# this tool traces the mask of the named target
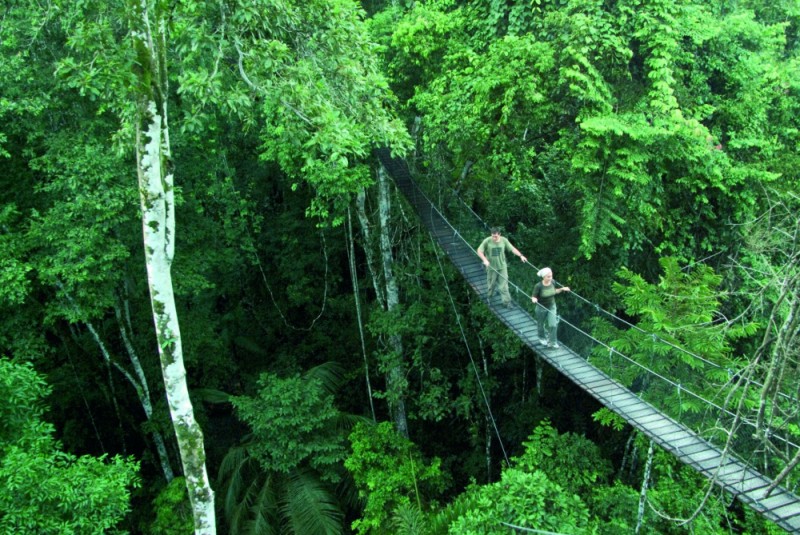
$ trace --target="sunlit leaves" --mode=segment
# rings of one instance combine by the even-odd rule
[[[362,516],[352,526],[358,534],[380,533],[382,528],[388,524],[394,511],[401,507],[426,506],[429,500],[435,497],[441,491],[443,480],[439,458],[427,463],[420,455],[413,443],[396,432],[389,421],[376,425],[363,423],[356,426],[350,436],[353,451],[344,464],[352,475],[360,495],[366,502]]]
[[[515,462],[516,467],[532,472],[539,470],[547,474],[549,479],[563,488],[566,492],[588,498],[594,486],[606,484],[612,472],[610,463],[602,457],[596,445],[586,438],[572,433],[559,434],[548,420],[538,424],[529,438],[524,442],[525,452]]]
[[[392,97],[386,80],[378,68],[374,45],[370,40],[360,11],[354,4],[340,0],[318,0],[308,2],[266,1],[256,3],[239,1],[222,5],[191,3],[192,11],[175,16],[177,63],[179,90],[188,104],[186,128],[198,133],[220,109],[238,118],[248,130],[254,130],[261,139],[260,155],[264,160],[278,163],[295,181],[309,183],[318,196],[309,209],[309,215],[325,218],[341,214],[347,197],[372,179],[357,167],[374,145],[390,145],[399,152],[408,147],[408,138],[403,125],[392,117]]]
[[[450,148],[459,162],[477,161],[473,173],[486,178],[500,174],[519,184],[529,180],[529,170],[544,128],[556,112],[549,99],[553,84],[546,74],[553,68],[553,50],[550,44],[539,42],[529,36],[509,36],[495,42],[481,55],[468,50],[458,53],[458,49],[446,58],[444,75],[432,83],[428,91],[420,91],[413,101],[426,115],[426,142],[431,145],[443,144]]]
[[[729,386],[730,370],[737,367],[731,359],[732,342],[752,331],[752,325],[748,328],[730,327],[720,314],[721,296],[718,290],[723,278],[702,263],[683,270],[675,258],[664,257],[660,261],[663,272],[657,284],[648,283],[643,277],[623,267],[617,274],[619,281],[614,284],[614,290],[624,303],[628,314],[637,318],[636,328],[615,328],[599,326],[595,332],[612,348],[612,355],[606,356],[607,349],[597,349],[594,363],[602,368],[608,364],[610,369],[621,362],[620,370],[624,383],[645,389],[644,395],[681,413],[696,413],[705,406],[695,394],[717,399]],[[613,349],[656,373],[669,379],[670,383],[658,381],[642,384],[642,376],[637,367],[620,360],[614,360]],[[690,389],[695,395],[687,395],[682,389]]]
[[[74,456],[60,451],[60,445],[53,437],[54,427],[42,420],[44,410],[42,399],[49,390],[30,366],[21,366],[3,357],[0,361],[0,480],[0,531],[7,533],[40,533],[44,534],[105,532],[119,525],[130,508],[130,488],[138,485],[138,464],[118,457],[111,459]]]
[[[500,481],[489,485],[470,488],[465,498],[469,503],[468,509],[450,525],[448,533],[468,535],[509,533],[510,529],[505,523],[531,530],[560,533],[582,534],[591,532],[588,509],[577,495],[571,495],[549,479],[543,471],[528,472],[517,468],[504,470]]]

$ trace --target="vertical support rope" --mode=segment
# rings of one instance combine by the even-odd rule
[[[370,377],[369,367],[365,345],[365,339],[362,319],[358,281],[355,266],[355,257],[353,241],[352,225],[350,209],[348,205],[348,219],[347,252],[353,288],[361,345],[364,362],[365,379],[372,417],[373,421],[377,421],[374,406]]]
[[[474,371],[479,388],[486,406],[487,412],[495,432],[507,466],[510,467],[511,465],[498,428],[490,406],[488,398],[481,381],[479,371],[477,367],[462,325],[461,318],[455,305],[454,300],[449,288],[439,254],[437,245],[434,241],[434,250],[436,255],[437,261],[444,283],[457,323]],[[429,235],[433,242],[433,236]]]

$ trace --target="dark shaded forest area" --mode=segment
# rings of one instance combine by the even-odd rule
[[[564,377],[501,324],[447,260],[373,154],[376,147],[390,147],[475,249],[495,224],[533,266],[552,266],[557,282],[573,289],[557,296],[559,311],[603,343],[584,355],[601,368],[616,352],[680,385],[660,391],[631,366],[619,370],[618,381],[732,451],[794,493],[800,452],[798,340],[800,309],[800,4],[795,0],[393,0],[49,1],[16,0],[3,6],[0,27],[0,322],[0,533],[501,534],[513,529],[565,534],[778,533],[784,532],[663,451]],[[687,390],[714,401],[731,414],[731,421],[710,420]],[[535,269],[509,257],[524,294],[539,281]],[[612,312],[617,321],[590,320],[592,307]],[[561,344],[580,346],[562,322]],[[534,311],[528,294],[516,301]]]

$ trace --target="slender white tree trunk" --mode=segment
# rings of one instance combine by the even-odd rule
[[[134,384],[148,422],[152,422],[154,412],[148,382],[137,353],[129,337],[121,316],[121,311],[119,306],[115,306],[115,313],[119,329],[130,360],[139,381],[140,388]],[[174,475],[164,439],[160,431],[153,426],[152,436],[167,484],[174,479]],[[134,380],[130,376],[129,380]]]
[[[179,449],[195,522],[195,534],[215,533],[215,520],[214,501],[205,464],[205,455],[202,431],[194,417],[192,404],[189,395],[183,358],[181,336],[173,290],[171,267],[174,254],[175,221],[174,206],[173,175],[165,169],[169,160],[168,139],[165,135],[166,125],[153,100],[146,103],[142,122],[148,129],[137,128],[137,161],[141,201],[145,256],[153,315],[166,394]]]
[[[387,309],[391,312],[397,310],[399,306],[399,289],[393,273],[393,256],[389,234],[390,198],[389,186],[385,171],[381,165],[378,171],[378,178],[380,229],[380,246],[382,255]],[[393,333],[389,338],[390,353],[392,361],[388,363],[387,378],[387,388],[392,416],[394,420],[397,431],[405,437],[409,436],[405,407],[406,380],[403,362],[403,346],[401,336]]]
[[[366,192],[362,187],[358,192],[356,201],[357,205],[357,213],[364,242],[364,250],[373,285],[375,291],[376,299],[381,307],[385,309],[385,303],[384,290],[380,284],[381,278],[377,270],[372,248],[372,242],[369,217],[366,212]]]
[[[354,293],[354,297],[364,364],[365,382],[373,421],[377,421],[374,405],[370,375],[369,362],[367,356],[361,310],[359,285],[355,262],[355,253],[350,209],[348,206],[347,233],[347,251],[352,284]]]
[[[643,526],[644,522],[645,508],[651,473],[654,456],[654,442],[651,440],[649,444],[646,463],[640,493],[637,518],[637,523],[635,529],[635,533],[638,534]]]
[[[178,445],[189,497],[192,506],[196,534],[216,534],[214,499],[205,464],[205,453],[202,430],[195,419],[187,385],[182,349],[182,342],[174,296],[171,272],[175,242],[175,215],[174,178],[171,161],[167,110],[168,82],[166,62],[167,4],[155,3],[151,11],[148,0],[132,1],[131,34],[138,61],[140,86],[137,103],[136,152],[142,219],[145,257],[151,301],[165,390]]]
[[[146,378],[135,353],[131,353],[132,347],[127,337],[123,336],[136,372],[136,377],[132,376],[121,364],[112,358],[110,353],[91,322],[86,321],[86,326],[99,348],[107,366],[112,366],[118,370],[132,386],[136,392],[146,416],[148,422],[152,421],[153,410]],[[162,435],[158,430],[152,430],[152,435],[166,481],[170,483],[174,476]],[[116,405],[116,398],[113,403]]]

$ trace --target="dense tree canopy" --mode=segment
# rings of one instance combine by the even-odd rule
[[[0,529],[24,533],[110,532],[175,533],[501,533],[513,526],[569,533],[649,532],[772,533],[777,529],[710,487],[568,382],[499,324],[445,259],[371,153],[386,145],[407,159],[414,176],[464,236],[483,236],[472,215],[500,226],[533,265],[553,265],[559,280],[617,316],[599,322],[577,297],[560,295],[559,310],[613,349],[682,386],[656,386],[597,347],[585,356],[647,399],[735,451],[757,452],[759,465],[790,489],[797,483],[798,443],[798,173],[800,166],[800,6],[792,0],[537,0],[526,2],[487,0],[295,0],[18,2],[4,6],[0,29],[0,377]],[[731,412],[730,420],[708,422],[701,405],[681,388],[715,400]],[[741,421],[752,426],[746,434],[718,432]],[[524,265],[520,281],[533,287],[534,274]]]

